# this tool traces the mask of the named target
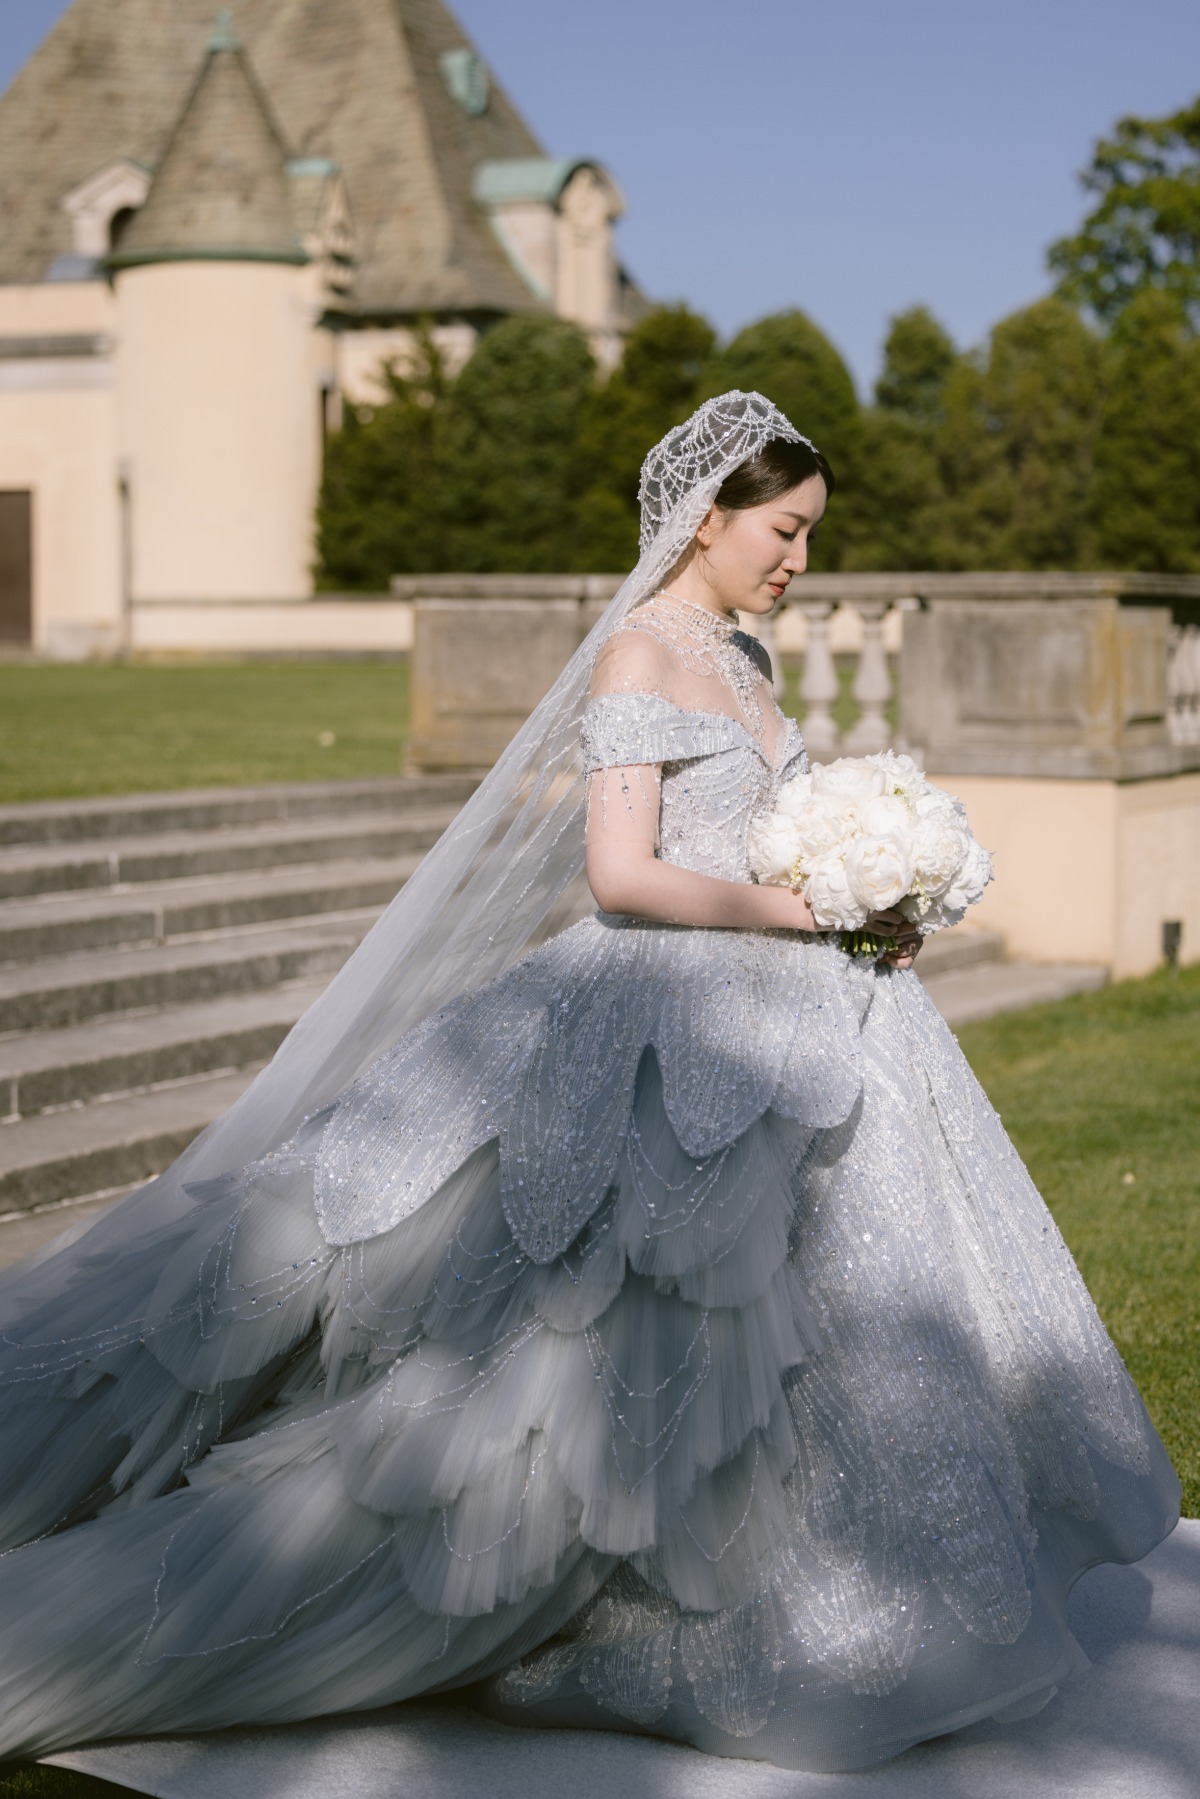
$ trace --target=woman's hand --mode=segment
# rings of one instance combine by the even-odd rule
[[[916,927],[897,910],[890,909],[871,915],[863,928],[874,935],[893,938],[898,946],[894,950],[887,952],[882,959],[891,966],[903,969],[912,967],[922,944],[922,939]]]

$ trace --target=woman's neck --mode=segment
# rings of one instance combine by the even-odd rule
[[[699,598],[695,593],[684,590],[682,580],[659,589],[654,596],[699,611],[706,612],[716,620],[735,627],[739,624],[738,612],[722,607],[711,593]]]

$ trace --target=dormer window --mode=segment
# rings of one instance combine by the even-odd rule
[[[447,88],[462,110],[472,117],[482,116],[487,110],[489,98],[489,80],[487,66],[474,50],[463,48],[446,52],[440,59],[441,72]]]
[[[150,184],[150,172],[137,162],[123,158],[110,163],[68,192],[60,203],[72,220],[74,255],[99,263],[116,248],[122,235],[145,200]]]

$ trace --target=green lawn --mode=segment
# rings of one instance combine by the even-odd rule
[[[408,664],[337,661],[174,665],[55,665],[0,663],[0,802],[209,786],[397,774],[408,726]]]
[[[1163,974],[962,1028],[959,1040],[1050,1206],[1110,1332],[1140,1388],[1184,1483],[1184,1515],[1200,1517],[1200,966],[1175,975]]]

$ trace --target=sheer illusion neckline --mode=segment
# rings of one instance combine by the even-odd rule
[[[646,630],[693,673],[718,682],[733,697],[737,711],[683,705],[660,692],[659,697],[684,716],[725,719],[740,728],[770,771],[777,774],[786,760],[791,723],[780,711],[770,682],[765,678],[753,654],[757,642],[735,617],[726,618],[693,601],[660,589],[627,617],[618,631]],[[774,724],[767,749],[768,723]]]

